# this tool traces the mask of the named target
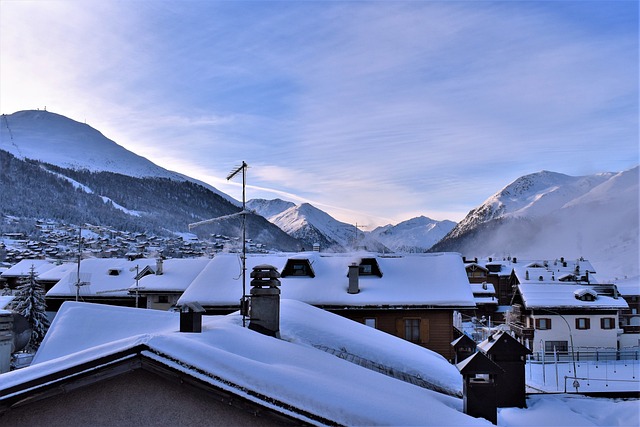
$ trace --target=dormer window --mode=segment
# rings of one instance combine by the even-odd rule
[[[577,289],[574,293],[575,298],[581,301],[595,301],[597,298],[597,294],[594,290],[585,288],[581,289]]]
[[[487,272],[488,270],[476,264],[470,264],[470,265],[466,267],[467,276],[470,278],[486,278],[487,276]]]
[[[288,259],[286,264],[281,273],[281,277],[293,276],[302,277],[315,277],[315,274],[309,260],[305,258],[306,259]]]
[[[377,262],[376,258],[362,258],[359,264],[359,276],[375,276],[382,277],[382,273]]]

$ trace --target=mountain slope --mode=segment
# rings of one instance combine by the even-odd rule
[[[601,278],[627,275],[632,276],[638,275],[639,188],[638,167],[623,172],[574,177],[545,171],[521,177],[491,197],[481,206],[473,210],[441,241],[433,247],[431,251],[456,251],[473,256],[494,256],[515,255],[521,258],[573,258],[586,257],[598,268]]]
[[[420,216],[400,223],[394,226],[390,225],[374,229],[370,234],[376,239],[390,249],[396,252],[424,252],[438,242],[455,227],[456,223],[447,220],[443,221],[437,221],[424,216]]]
[[[156,165],[147,159],[131,152],[109,139],[92,127],[52,112],[37,110],[26,110],[7,115],[3,114],[0,120],[0,149],[8,152],[20,159],[32,159],[59,166],[66,169],[85,170],[93,172],[110,172],[140,178],[151,177],[194,182],[205,187],[232,202],[237,203],[234,199],[211,186],[178,173],[167,170]]]
[[[286,201],[279,199],[268,200],[264,199],[251,199],[246,202],[247,209],[251,210],[264,217],[268,219],[276,215],[281,213],[290,208],[295,207],[295,204],[292,202]]]
[[[129,152],[90,127],[52,113],[30,111],[1,117],[2,132],[0,142],[0,219],[4,216],[33,220],[44,219],[79,224],[87,223],[114,227],[124,231],[146,231],[159,234],[182,233],[188,231],[188,224],[235,213],[241,209],[210,187],[161,168],[141,157]],[[257,215],[248,215],[247,220],[247,237],[269,249],[278,250],[298,250],[301,246],[298,241]],[[205,237],[214,232],[228,236],[240,236],[240,221],[237,217],[230,220],[193,229],[196,234]],[[57,164],[42,161],[51,157]]]

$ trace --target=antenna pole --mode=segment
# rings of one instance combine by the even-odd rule
[[[242,164],[243,172],[243,203],[242,208],[243,212],[242,219],[242,231],[243,253],[242,272],[243,278],[242,301],[243,328],[246,326],[245,300],[246,302],[246,175],[247,165],[243,160]]]
[[[242,186],[242,213],[241,211],[242,219],[242,273],[243,283],[241,303],[241,310],[243,318],[243,327],[246,327],[246,315],[245,311],[246,291],[246,171],[248,166],[244,160],[241,165],[227,176],[227,180],[231,179],[241,171],[242,171],[242,177],[243,181]]]
[[[76,291],[76,296],[75,300],[77,303],[79,299],[80,279],[80,266],[82,250],[82,239],[81,234],[82,226],[79,227],[78,244],[77,270]]]

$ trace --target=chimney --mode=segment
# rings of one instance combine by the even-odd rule
[[[359,266],[354,263],[349,265],[348,276],[349,280],[348,293],[351,294],[355,294],[359,293]]]
[[[271,336],[279,338],[280,292],[280,274],[274,266],[263,264],[254,267],[250,274],[252,287],[250,291],[251,298],[250,305],[250,318],[249,329]]]
[[[195,302],[191,302],[186,304],[181,308],[180,315],[180,332],[191,333],[200,333],[202,329],[202,314],[206,311],[199,303]]]
[[[156,275],[162,275],[163,273],[163,260],[162,256],[159,256],[156,260]]]

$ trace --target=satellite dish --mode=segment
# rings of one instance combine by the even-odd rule
[[[29,324],[28,320],[23,316],[17,313],[13,312],[12,314],[13,318],[13,338],[12,353],[17,352],[25,348],[29,342],[31,337],[32,331]]]

